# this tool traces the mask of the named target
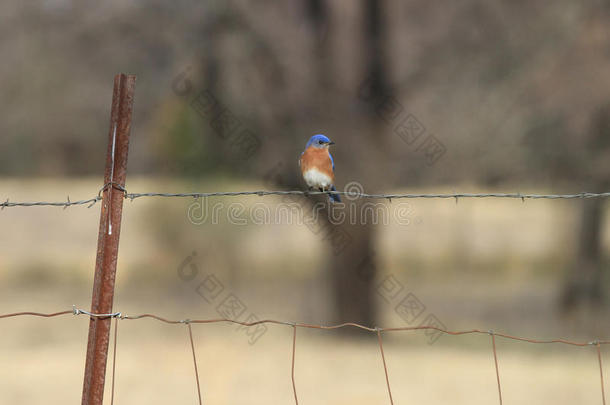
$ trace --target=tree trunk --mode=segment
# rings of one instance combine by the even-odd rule
[[[602,287],[604,264],[604,260],[602,248],[602,230],[604,219],[604,200],[596,198],[582,200],[578,246],[575,261],[571,269],[562,293],[560,305],[564,312],[575,309],[582,304],[587,303],[594,305],[602,301],[604,291]],[[610,103],[600,107],[593,118],[590,132],[585,147],[585,155],[588,159],[583,159],[582,166],[582,180],[584,184],[589,184],[592,191],[607,191],[610,186],[609,170],[610,138]]]
[[[564,311],[572,310],[585,303],[596,304],[602,301],[602,287],[601,282],[602,278],[603,262],[601,243],[601,232],[603,220],[603,199],[587,199],[582,202],[580,220],[580,230],[578,240],[578,248],[575,262],[572,267],[561,297],[561,306]]]
[[[375,289],[376,264],[377,260],[373,247],[373,225],[363,222],[359,215],[363,201],[356,199],[349,200],[344,198],[347,208],[357,213],[354,223],[346,219],[341,225],[333,225],[333,235],[344,243],[340,252],[334,252],[332,263],[332,284],[334,289],[336,312],[336,321],[341,322],[355,322],[369,326],[376,326],[377,315]],[[383,53],[383,23],[382,19],[384,2],[376,0],[362,0],[364,22],[363,29],[366,76],[369,84],[367,96],[372,100],[381,100],[389,95]],[[374,102],[369,104],[370,108],[367,112],[370,132],[366,137],[377,137],[383,133],[382,123]],[[373,162],[353,162],[354,173],[363,184],[371,184],[373,179],[367,178],[365,167]]]
[[[332,282],[337,322],[354,322],[372,327],[376,326],[376,298],[374,293],[375,289],[376,259],[373,249],[373,234],[371,226],[360,224],[352,225],[347,221],[340,225],[333,226],[332,233],[334,237],[332,267]],[[354,204],[357,208],[362,205],[357,201],[351,201],[347,204]],[[354,332],[346,329],[347,332]]]

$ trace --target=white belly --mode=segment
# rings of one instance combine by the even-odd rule
[[[326,189],[330,187],[331,183],[331,178],[327,175],[315,169],[311,169],[306,171],[303,175],[305,181],[309,187],[318,188],[322,188]]]

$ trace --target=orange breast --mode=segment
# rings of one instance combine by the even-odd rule
[[[316,148],[311,146],[307,148],[301,157],[301,169],[303,173],[309,171],[307,170],[315,169],[328,176],[332,179],[332,182],[334,182],[334,173],[332,169],[332,163],[330,158],[329,153],[327,148]]]

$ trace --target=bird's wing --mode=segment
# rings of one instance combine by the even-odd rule
[[[332,156],[329,151],[329,155],[331,162],[333,173],[335,168],[334,164],[334,161]]]

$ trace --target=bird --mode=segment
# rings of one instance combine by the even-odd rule
[[[311,137],[305,145],[305,150],[300,154],[299,164],[303,178],[310,189],[316,188],[321,191],[336,191],[334,183],[334,161],[329,151],[329,146],[336,144],[323,134],[316,134]],[[332,202],[341,202],[339,194],[329,194],[329,200]]]

